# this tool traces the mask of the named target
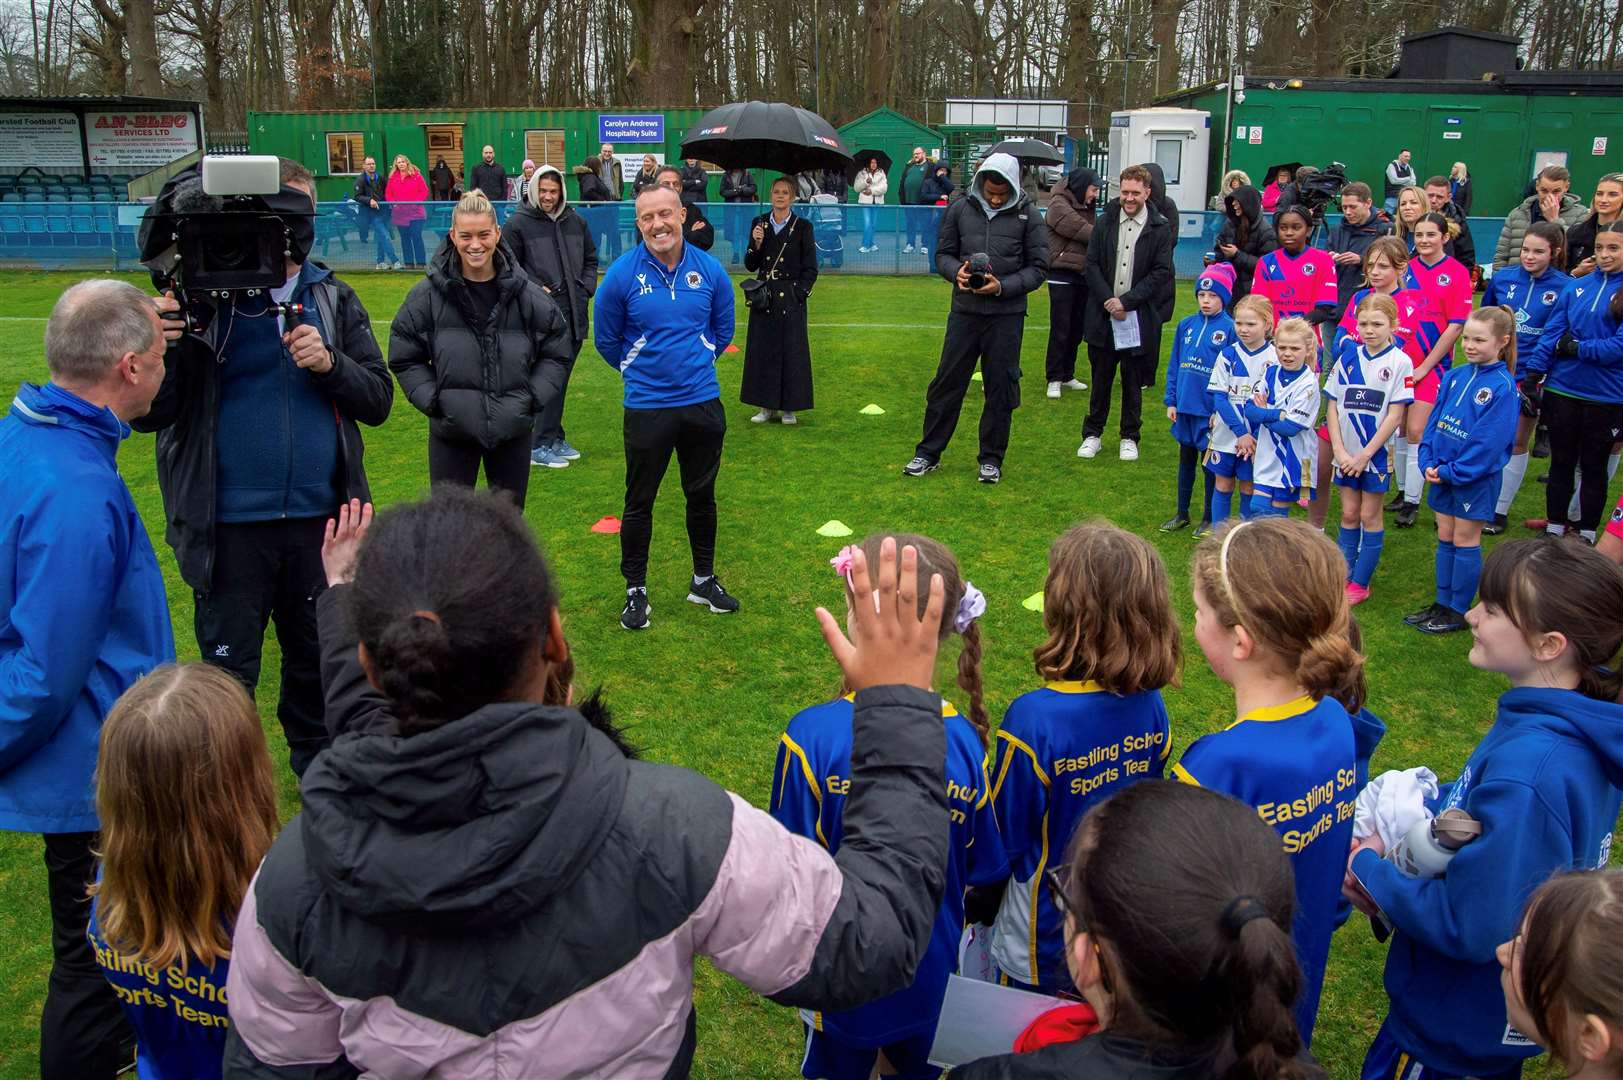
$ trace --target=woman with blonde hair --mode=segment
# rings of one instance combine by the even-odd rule
[[[422,238],[427,212],[423,205],[430,197],[427,183],[418,169],[405,154],[397,154],[385,185],[386,200],[390,205],[391,220],[400,234],[401,253],[407,266],[421,269],[426,263]]]
[[[1464,215],[1469,215],[1472,197],[1471,181],[1465,162],[1458,161],[1453,164],[1448,176],[1450,189],[1450,199]]]
[[[220,668],[194,663],[162,666],[132,686],[116,703],[101,730],[95,799],[101,823],[101,878],[92,888],[93,906],[88,935],[97,959],[138,1037],[137,1071],[142,1080],[195,1080],[219,1077],[228,1028],[226,988],[234,920],[252,878],[279,829],[274,774],[259,716],[241,683]]]

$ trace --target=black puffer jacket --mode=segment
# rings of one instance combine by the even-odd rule
[[[1043,286],[1048,267],[1048,231],[1035,207],[1020,189],[1017,165],[1010,155],[993,154],[984,162],[969,185],[969,194],[948,206],[942,216],[937,249],[937,271],[953,285],[952,312],[980,315],[1025,314],[1028,294]],[[986,253],[1002,289],[997,295],[981,295],[955,287],[956,276],[963,263],[976,253]],[[989,214],[981,192],[988,174],[1010,186],[1012,193],[1006,205]]]
[[[1271,223],[1263,212],[1261,194],[1254,186],[1242,185],[1224,196],[1225,220],[1218,233],[1214,247],[1219,261],[1228,261],[1234,266],[1236,277],[1233,299],[1238,300],[1249,292],[1257,264],[1261,257],[1278,248],[1279,244]],[[1233,245],[1239,249],[1231,258],[1219,249],[1224,245]],[[1244,237],[1240,235],[1242,218],[1244,222]]]
[[[556,218],[540,209],[537,197],[532,197],[542,176],[551,174],[563,186],[562,175],[551,166],[543,166],[532,180],[523,205],[508,221],[502,233],[503,241],[511,250],[518,264],[535,283],[542,286],[561,308],[569,324],[572,345],[577,350],[589,334],[588,306],[598,284],[598,257],[592,230],[581,216],[564,201]]]
[[[483,327],[474,326],[473,307],[455,249],[447,241],[434,256],[426,277],[411,289],[391,325],[389,366],[412,405],[430,418],[430,430],[440,438],[474,441],[488,448],[530,432],[535,414],[562,388],[572,351],[567,322],[555,303],[527,277],[503,246],[495,250],[496,279],[500,282],[500,298]]]

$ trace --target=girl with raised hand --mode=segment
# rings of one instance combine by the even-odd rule
[[[1438,543],[1435,563],[1436,589],[1434,604],[1406,616],[1405,623],[1431,635],[1466,630],[1464,613],[1471,607],[1482,565],[1481,536],[1495,509],[1503,471],[1508,460],[1521,407],[1514,380],[1516,361],[1515,319],[1507,307],[1485,307],[1472,314],[1462,336],[1467,364],[1450,370],[1439,389],[1437,406],[1418,451],[1419,464],[1430,486],[1428,501],[1437,517]]]
[[[1385,854],[1377,835],[1351,849],[1346,889],[1355,904],[1393,926],[1384,979],[1391,1006],[1363,1065],[1365,1080],[1425,1076],[1512,1079],[1538,1050],[1530,1033],[1507,1014],[1496,950],[1517,932],[1525,899],[1554,872],[1607,865],[1623,795],[1623,570],[1585,545],[1530,539],[1499,543],[1484,565],[1480,603],[1467,614],[1473,639],[1468,659],[1475,668],[1505,675],[1512,686],[1499,700],[1497,717],[1454,781],[1428,810],[1460,809],[1482,824],[1481,835],[1458,850],[1442,877],[1408,877]]]
[[[1549,533],[1565,532],[1564,521],[1575,486],[1578,494],[1578,531],[1584,539],[1595,543],[1609,483],[1619,464],[1617,446],[1623,426],[1623,219],[1598,228],[1595,238],[1596,273],[1570,281],[1555,306],[1525,367],[1529,379],[1542,375],[1542,412],[1551,437],[1551,470],[1545,498]]]
[[[1505,305],[1515,313],[1518,357],[1530,358],[1563,290],[1571,279],[1564,271],[1566,263],[1566,237],[1561,227],[1549,221],[1532,222],[1522,240],[1518,264],[1501,268],[1493,274],[1483,294],[1482,307]],[[1493,521],[1483,529],[1489,535],[1501,535],[1508,525],[1508,512],[1522,484],[1529,461],[1529,446],[1538,422],[1539,408],[1538,376],[1524,381],[1521,408],[1512,455],[1506,467]]]
[[[363,715],[374,735],[338,738],[304,776],[303,810],[272,847],[243,903],[233,943],[227,1071],[256,1077],[484,1075],[685,1076],[694,1055],[693,960],[699,955],[782,1005],[845,1010],[908,986],[934,927],[948,861],[947,740],[933,683],[944,588],[940,576],[920,577],[918,551],[885,539],[873,573],[865,552],[852,555],[853,592],[874,601],[851,605],[848,636],[819,608],[820,627],[854,694],[851,785],[838,860],[696,772],[632,760],[576,710],[559,704],[554,669],[568,660],[553,576],[518,510],[504,499],[453,487],[383,512],[360,540],[361,505],[345,507],[322,552],[333,597],[320,609],[330,725],[349,731]]]
[[[1051,545],[1042,619],[1049,638],[1033,654],[1044,685],[1013,700],[997,733],[992,795],[1011,875],[993,926],[991,954],[1010,983],[1049,993],[1072,989],[1063,935],[1064,917],[1042,882],[1085,814],[1112,794],[1138,781],[1162,777],[1170,751],[1172,731],[1160,688],[1176,681],[1182,651],[1165,568],[1155,548],[1142,538],[1103,521],[1075,525]]]
[[[1414,453],[1426,431],[1433,407],[1438,402],[1442,376],[1451,367],[1455,344],[1472,309],[1472,284],[1466,268],[1444,250],[1445,240],[1459,227],[1440,213],[1426,213],[1416,220],[1412,234],[1415,255],[1404,272],[1404,288],[1419,295],[1422,305],[1415,324],[1415,340],[1423,356],[1415,365],[1415,401],[1408,410],[1406,434],[1411,453],[1407,455],[1402,488],[1403,499],[1395,524],[1402,528],[1412,527],[1417,519],[1422,480],[1418,453]]]
[[[1529,901],[1516,936],[1497,948],[1509,1024],[1548,1051],[1570,1077],[1611,1080],[1623,1077],[1623,870],[1604,868],[1560,875],[1543,885]]]
[[[259,716],[241,683],[220,668],[196,663],[161,666],[122,694],[102,726],[96,777],[102,863],[88,933],[99,964],[115,991],[137,1036],[137,1074],[144,1080],[205,1080],[220,1077],[228,1027],[227,988],[234,924],[249,883],[278,831],[276,784]]]
[[[953,554],[937,541],[922,536],[896,535],[895,542],[916,550],[920,571],[941,577],[943,610],[953,613],[940,622],[940,641],[956,633],[962,641],[956,664],[956,683],[967,694],[968,717],[943,700],[941,710],[947,745],[945,788],[951,825],[945,869],[946,886],[913,983],[900,991],[852,1010],[816,1012],[802,1009],[806,1043],[800,1074],[810,1080],[867,1080],[881,1059],[895,1076],[932,1080],[940,1072],[927,1061],[950,975],[956,970],[965,914],[965,889],[1003,880],[1008,874],[990,798],[986,761],[989,721],[982,702],[980,617],[986,606],[984,596],[964,577]],[[846,684],[836,700],[803,710],[791,720],[779,742],[770,802],[771,813],[781,824],[835,856],[841,849],[852,776],[853,696]],[[848,608],[873,607],[870,595],[853,591],[852,565],[859,549],[875,564],[885,537],[876,535],[843,550],[832,561],[844,588]]]
[[[1387,294],[1373,293],[1365,297],[1357,311],[1359,339],[1343,338],[1325,385],[1328,431],[1334,468],[1334,482],[1341,492],[1341,521],[1338,542],[1347,564],[1347,597],[1350,605],[1360,604],[1370,596],[1369,586],[1384,546],[1383,500],[1392,476],[1386,443],[1401,425],[1406,408],[1413,399],[1413,370],[1409,359],[1394,339],[1399,317],[1396,303]]]
[[[1072,1080],[1076,1077],[1172,1080],[1320,1080],[1322,1071],[1305,1058],[1291,1010],[1304,985],[1291,937],[1294,902],[1290,864],[1275,835],[1250,807],[1208,791],[1153,779],[1118,792],[1091,811],[1077,829],[1060,865],[1045,872],[1045,887],[1064,920],[1065,960],[1075,984],[1096,1013],[1102,1029],[1098,1034],[1025,1053],[983,1059],[951,1070],[952,1080]]]
[[[1268,517],[1236,525],[1203,541],[1194,556],[1195,637],[1215,675],[1234,689],[1236,722],[1191,744],[1173,770],[1176,778],[1238,798],[1274,827],[1294,869],[1296,902],[1293,935],[1304,978],[1294,1014],[1304,1043],[1311,1041],[1352,830],[1356,791],[1356,751],[1352,724],[1341,701],[1365,660],[1351,645],[1343,557],[1327,536],[1302,523]]]

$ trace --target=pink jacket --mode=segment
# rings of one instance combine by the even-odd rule
[[[420,205],[402,205],[429,201],[429,188],[421,173],[403,174],[397,171],[390,171],[384,191],[390,205],[391,222],[397,226],[410,224],[427,218],[426,208]]]

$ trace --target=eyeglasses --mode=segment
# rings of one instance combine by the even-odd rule
[[[1067,894],[1070,868],[1065,865],[1058,865],[1046,869],[1042,875],[1051,900],[1062,916],[1069,916],[1077,923],[1078,929],[1082,929],[1080,921],[1070,903]]]

